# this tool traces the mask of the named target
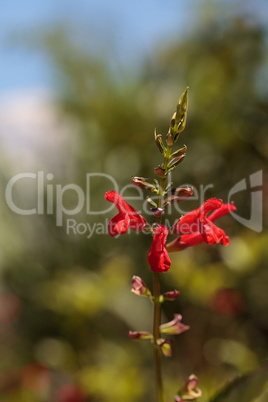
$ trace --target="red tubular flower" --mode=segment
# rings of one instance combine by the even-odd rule
[[[139,231],[141,231],[146,224],[147,223],[145,219],[132,207],[127,203],[121,195],[114,191],[110,191],[105,194],[105,199],[110,202],[114,203],[119,213],[108,222],[108,228],[109,234],[113,237],[116,235],[121,235],[127,232],[128,228]]]
[[[166,239],[168,234],[168,230],[166,226],[162,225],[158,225],[154,233],[154,236],[150,251],[148,255],[148,261],[152,271],[155,272],[166,272],[170,268],[171,262],[168,254],[166,248]]]
[[[226,247],[229,243],[229,238],[222,229],[218,228],[213,222],[217,219],[237,209],[236,208],[233,203],[229,204],[223,204],[222,200],[214,198],[208,200],[200,207],[186,214],[177,222],[175,224],[172,229],[172,233],[180,236],[177,239],[167,244],[167,251],[180,251],[186,248],[203,242],[204,241],[210,245],[217,243],[220,243]],[[213,209],[214,211],[208,217],[208,215]]]

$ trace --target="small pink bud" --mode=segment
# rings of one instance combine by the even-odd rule
[[[148,332],[142,331],[129,331],[129,337],[134,340],[138,341],[147,340],[151,340],[153,339],[153,335]]]
[[[143,296],[150,297],[151,295],[151,293],[144,281],[138,276],[133,276],[132,281],[132,287],[131,292],[132,292],[139,296]]]
[[[179,291],[177,290],[172,290],[174,291],[169,291],[164,293],[164,299],[167,300],[172,301],[176,300],[179,295]]]
[[[175,335],[180,334],[189,329],[190,327],[185,325],[181,323],[182,316],[179,314],[175,314],[173,320],[160,326],[160,331],[162,334],[166,334]]]
[[[172,346],[172,341],[169,339],[165,339],[159,338],[157,341],[157,345],[158,345],[162,353],[165,357],[171,357],[172,355],[172,349],[171,344]]]

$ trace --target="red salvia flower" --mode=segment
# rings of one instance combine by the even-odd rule
[[[223,204],[222,200],[214,198],[208,200],[200,207],[184,215],[171,229],[172,233],[180,236],[177,239],[167,244],[167,251],[180,251],[186,248],[203,242],[203,241],[210,245],[217,243],[220,243],[226,247],[229,243],[229,238],[222,229],[218,228],[213,222],[217,219],[237,209],[236,208],[233,203],[229,204]],[[209,216],[207,215],[214,210]]]
[[[127,232],[128,228],[139,231],[141,231],[146,224],[147,223],[145,219],[132,207],[127,203],[121,195],[114,191],[110,191],[105,194],[105,199],[110,202],[114,203],[119,213],[108,222],[108,228],[109,234],[113,237],[116,235],[121,235]]]
[[[168,253],[166,249],[166,239],[168,234],[168,230],[166,226],[162,225],[158,225],[155,230],[153,240],[150,251],[148,255],[148,261],[152,271],[157,272],[166,272],[170,268],[171,262]]]

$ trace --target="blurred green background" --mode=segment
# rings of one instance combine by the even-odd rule
[[[140,275],[151,287],[152,277],[147,261],[151,237],[133,233],[113,240],[103,229],[116,210],[101,214],[97,212],[109,208],[103,194],[114,187],[104,175],[110,175],[115,179],[120,189],[129,184],[133,175],[155,178],[153,168],[161,162],[161,156],[154,143],[153,130],[165,134],[178,99],[186,86],[190,86],[188,121],[178,145],[187,144],[187,156],[171,177],[175,185],[190,184],[200,192],[201,186],[209,186],[204,198],[217,197],[227,202],[229,193],[235,184],[245,178],[248,188],[233,195],[240,217],[251,219],[251,194],[249,176],[262,170],[263,186],[257,188],[263,194],[263,208],[258,204],[263,229],[256,231],[227,215],[218,223],[232,239],[228,247],[200,245],[171,256],[172,265],[168,273],[162,275],[162,291],[178,288],[181,292],[178,301],[165,303],[163,307],[163,322],[172,319],[174,313],[181,313],[190,330],[174,339],[174,355],[163,362],[166,393],[169,402],[191,372],[199,376],[204,402],[231,378],[255,369],[268,360],[268,326],[267,215],[267,190],[268,119],[267,30],[263,21],[268,9],[265,2],[216,2],[196,1],[183,22],[183,28],[169,32],[168,39],[159,41],[132,66],[122,61],[113,46],[97,37],[103,28],[101,23],[88,39],[75,19],[76,35],[66,21],[20,32],[16,27],[7,42],[7,46],[25,48],[30,53],[41,52],[49,67],[52,92],[14,98],[1,98],[0,127],[1,150],[0,173],[1,182],[0,335],[0,400],[10,402],[155,401],[151,346],[133,342],[128,339],[128,330],[151,330],[152,308],[149,302],[130,293],[132,275]],[[91,177],[89,194],[91,214],[84,209],[69,216],[64,214],[62,226],[57,226],[57,190],[71,183],[86,191],[87,177],[90,173],[104,174]],[[44,184],[32,178],[19,180],[14,186],[13,201],[24,209],[34,208],[38,200],[38,191],[53,211],[36,215],[19,215],[11,211],[5,200],[6,185],[15,174],[44,172]],[[95,231],[89,239],[86,234],[67,233],[67,221],[71,217],[77,223],[88,223]],[[65,209],[74,209],[77,204],[76,194],[70,190],[65,193],[63,201]],[[187,212],[201,203],[200,199],[186,202],[182,207]],[[137,200],[131,204],[140,211],[144,201]],[[124,195],[135,196],[138,192],[129,187]],[[257,401],[264,402],[268,397],[265,392]],[[175,15],[180,13],[180,3],[173,10]]]

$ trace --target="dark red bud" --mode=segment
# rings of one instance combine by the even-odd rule
[[[169,291],[164,293],[164,296],[165,300],[173,301],[176,300],[179,295],[179,291],[175,290],[171,291]]]
[[[193,189],[190,187],[185,187],[187,188],[182,188],[172,189],[172,194],[167,197],[164,202],[166,203],[164,205],[176,203],[184,201],[193,194]]]
[[[160,166],[159,166],[154,169],[156,174],[161,178],[166,178],[167,174],[166,174],[164,169]]]
[[[163,215],[164,209],[165,208],[161,208],[157,207],[155,208],[151,208],[151,210],[153,213],[155,217],[159,217]]]

